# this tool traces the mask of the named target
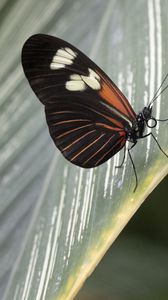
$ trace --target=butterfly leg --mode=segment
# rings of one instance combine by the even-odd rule
[[[135,142],[134,143],[128,150],[128,152],[132,165],[135,176],[136,184],[135,182],[135,187],[133,191],[134,193],[136,191],[138,184],[138,179],[136,170],[135,165],[132,158],[131,153],[131,149],[136,145],[137,141]]]
[[[168,156],[165,152],[161,147],[159,143],[153,134],[154,133],[150,133],[153,138],[157,144],[162,153],[168,158]]]
[[[145,136],[142,137],[146,137],[151,135],[153,139],[154,139],[160,150],[168,159],[168,156],[162,148],[156,138],[151,131],[148,135],[147,133]]]
[[[120,165],[114,167],[117,168],[121,168],[123,166],[125,159],[126,150],[126,146],[124,146],[124,154],[121,162]]]

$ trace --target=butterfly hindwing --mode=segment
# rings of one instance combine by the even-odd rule
[[[93,121],[95,117],[95,113],[87,109],[81,110],[77,105],[73,104],[65,107],[61,104],[57,106],[57,105],[52,104],[50,105],[46,105],[45,112],[46,110],[47,122],[50,130],[50,134],[56,145],[61,151],[65,157],[73,163],[77,165],[82,167],[89,168],[97,166],[105,161],[109,158],[113,156],[116,152],[124,146],[125,142],[125,132],[121,129],[112,128],[111,126],[106,124],[106,120],[100,116],[99,121]],[[108,126],[103,128],[103,125]]]
[[[100,68],[78,49],[66,42],[60,39],[46,35],[39,34],[31,37],[27,40],[23,48],[22,55],[22,62],[25,74],[33,90],[39,99],[45,106],[46,118],[50,133],[52,138],[65,157],[73,163],[83,167],[94,167],[102,163],[111,157],[125,145],[126,139],[125,127],[126,127],[135,120],[135,114],[127,100],[121,92]]]

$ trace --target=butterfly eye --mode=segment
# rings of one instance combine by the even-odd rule
[[[156,119],[152,117],[146,121],[146,123],[149,128],[153,128],[156,127],[157,123]]]

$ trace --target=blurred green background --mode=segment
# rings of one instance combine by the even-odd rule
[[[159,300],[168,300],[168,177],[166,177],[146,200],[127,225],[109,250],[104,257],[92,275],[88,279],[78,295],[75,299],[78,300]]]

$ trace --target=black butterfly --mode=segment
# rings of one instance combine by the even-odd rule
[[[118,88],[100,68],[84,54],[75,47],[65,41],[58,38],[42,34],[37,34],[29,38],[24,44],[22,52],[22,63],[25,74],[34,92],[45,107],[46,118],[50,134],[55,144],[66,158],[73,163],[84,168],[90,168],[95,167],[103,163],[113,156],[125,146],[127,140],[133,143],[128,152],[135,172],[136,182],[135,190],[138,182],[135,167],[130,152],[137,142],[137,139],[152,135],[163,153],[168,157],[164,151],[163,151],[152,133],[144,135],[145,126],[152,128],[156,126],[158,120],[152,117],[152,105],[158,96],[158,92],[168,75],[164,79],[161,85],[149,105],[143,109],[141,113],[136,114],[126,98]],[[124,150],[124,157],[121,166],[124,162],[125,154]],[[150,126],[150,121],[154,122]]]

